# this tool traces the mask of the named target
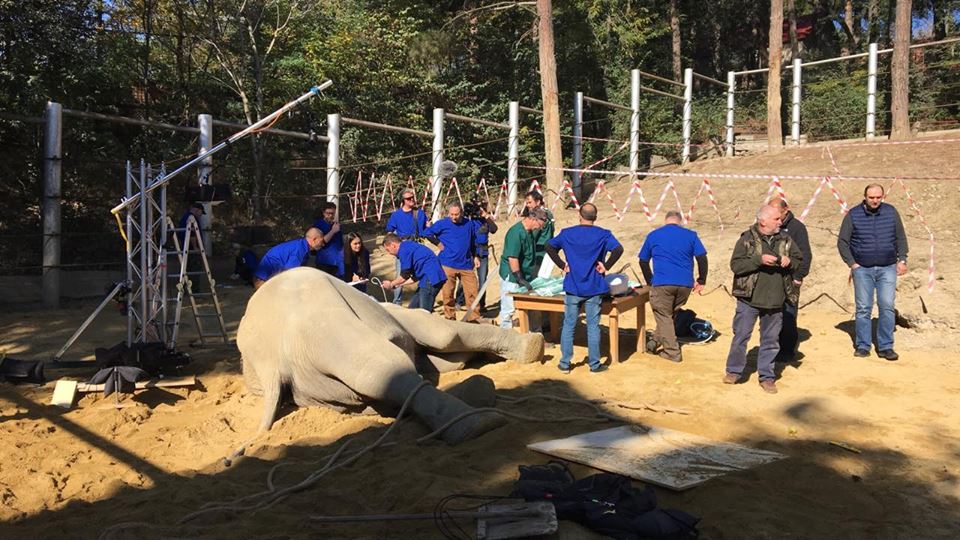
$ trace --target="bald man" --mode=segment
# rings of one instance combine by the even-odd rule
[[[273,276],[285,270],[305,265],[311,251],[315,251],[323,245],[323,234],[321,230],[315,227],[310,227],[303,237],[294,239],[277,245],[268,250],[261,260],[254,274],[254,288],[257,289]]]
[[[761,389],[768,393],[777,393],[774,363],[779,350],[779,336],[781,329],[784,304],[789,301],[796,303],[798,298],[798,290],[793,282],[793,275],[802,263],[802,255],[797,245],[788,235],[781,232],[780,209],[766,204],[757,213],[757,222],[741,235],[733,251],[730,265],[734,275],[732,295],[738,300],[733,323],[733,336],[726,364],[725,384],[736,384],[741,378],[746,365],[746,349],[756,323],[760,319],[760,342],[757,366]]]

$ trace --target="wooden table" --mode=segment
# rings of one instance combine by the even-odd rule
[[[619,316],[631,310],[636,309],[637,351],[643,351],[645,346],[645,305],[649,300],[649,287],[636,288],[630,295],[604,299],[601,305],[601,316],[606,314],[609,330],[610,359],[614,362],[619,362]],[[541,311],[548,312],[551,326],[550,337],[553,342],[559,342],[560,333],[565,305],[565,295],[549,296],[539,296],[531,294],[513,293],[514,305],[519,318],[521,333],[529,332],[529,311]]]

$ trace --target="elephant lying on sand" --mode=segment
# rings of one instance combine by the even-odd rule
[[[488,325],[447,321],[420,310],[405,309],[391,304],[382,304],[341,281],[313,268],[301,267],[283,272],[271,278],[250,299],[236,337],[242,357],[244,375],[249,391],[264,395],[265,407],[260,428],[267,431],[275,420],[285,389],[289,390],[298,406],[325,405],[341,409],[360,408],[371,403],[398,409],[413,389],[423,381],[415,366],[428,359],[438,371],[460,368],[465,354],[486,353],[524,363],[536,361],[543,356],[544,342],[541,334],[522,334]],[[438,428],[454,417],[472,409],[465,401],[427,385],[419,390],[408,409],[432,429]],[[442,438],[451,445],[468,440],[503,424],[502,418],[492,413],[478,413],[456,423],[443,433]]]

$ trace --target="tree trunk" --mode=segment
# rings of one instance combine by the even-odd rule
[[[799,43],[797,31],[796,0],[787,0],[788,5],[789,27],[789,36],[791,48],[791,61],[800,57]]]
[[[779,149],[783,147],[781,120],[781,58],[783,35],[783,0],[771,0],[770,15],[768,64],[769,68],[767,87],[767,122],[768,148],[772,150]]]
[[[846,0],[845,4],[843,21],[846,37],[844,44],[841,50],[841,56],[846,56],[852,53],[857,49],[859,41],[859,25],[855,23],[854,15],[853,0]]]
[[[879,41],[879,0],[869,0],[867,11],[867,19],[868,43],[874,43]]]
[[[682,82],[682,75],[681,38],[680,25],[679,0],[670,0],[670,26],[672,34],[672,61],[673,77],[675,81]]]
[[[891,93],[892,126],[891,139],[904,139],[910,137],[910,129],[908,109],[909,105],[909,50],[911,35],[911,0],[897,0],[895,22],[893,55],[891,65],[892,88]]]
[[[539,52],[539,59],[543,113],[544,144],[547,170],[545,176],[546,188],[552,189],[559,193],[562,187],[563,174],[561,168],[563,167],[560,136],[560,125],[555,53],[552,20],[552,0],[537,0]]]

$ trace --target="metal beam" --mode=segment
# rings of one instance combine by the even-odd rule
[[[424,137],[433,137],[433,133],[421,130],[384,124],[341,116],[341,123],[345,125],[352,125],[374,129],[377,129],[402,133]]]
[[[328,142],[327,136],[316,134],[276,129],[271,128],[262,131],[262,133],[288,137],[311,141]],[[229,130],[236,131],[248,128],[247,124],[223,121],[214,119],[212,125],[228,128]]]
[[[660,81],[666,83],[682,87],[684,86],[683,83],[662,77],[645,72],[640,70],[636,70],[640,75],[648,78]]]
[[[593,103],[613,108],[632,112],[632,109],[630,107],[606,101],[586,96],[583,96],[583,101],[586,102]]]
[[[334,84],[329,80],[312,88],[306,93],[291,101],[261,120],[218,144],[207,152],[195,157],[172,172],[157,178],[153,183],[148,186],[140,193],[125,199],[118,205],[111,209],[111,213],[116,215],[124,209],[138,202],[142,196],[167,183],[174,177],[191,167],[201,162],[211,155],[233,144],[248,135],[254,133],[275,121],[281,116],[312,97],[318,95],[323,90]]]
[[[519,106],[519,111],[523,112],[536,114],[543,115],[543,111],[541,110],[523,106],[521,106],[523,105]]]
[[[44,124],[44,119],[41,117],[35,117],[25,116],[17,114],[0,111],[0,119],[5,120],[20,122],[40,124]]]
[[[491,121],[469,117],[452,113],[444,112],[445,117],[450,119],[468,123],[472,123],[503,129],[510,129],[509,125]]]
[[[716,79],[703,75],[694,72],[693,75],[695,78],[709,82],[720,86],[727,87],[727,83],[725,83]]]
[[[47,308],[59,308],[61,276],[61,197],[62,107],[59,103],[47,102],[45,116],[46,124],[44,142],[43,187],[42,213],[43,221],[42,272],[42,303]]]

